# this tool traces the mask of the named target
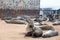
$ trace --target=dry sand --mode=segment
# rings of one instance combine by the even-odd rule
[[[54,37],[48,38],[41,38],[43,37],[38,38],[26,37],[24,37],[24,35],[26,28],[27,25],[23,24],[10,24],[3,22],[5,21],[0,20],[0,40],[60,40],[60,25],[56,26],[54,26],[57,31],[58,29],[59,35]],[[53,26],[51,22],[43,22],[49,25],[52,25]]]

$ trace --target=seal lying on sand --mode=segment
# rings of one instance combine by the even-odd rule
[[[60,20],[56,20],[58,21],[55,21],[53,25],[60,25]]]
[[[39,27],[43,30],[50,30],[55,29],[53,27],[48,25],[43,25],[45,26]]]
[[[38,18],[37,17],[34,21],[38,22],[41,26],[42,24],[42,20]]]
[[[44,38],[56,36],[58,35],[58,31],[56,30],[51,26],[42,26],[44,27],[39,27],[43,30],[49,30],[47,32],[43,33],[42,37]]]
[[[56,36],[58,35],[58,32],[55,30],[50,30],[48,31],[44,33],[43,33],[42,37],[44,38]]]
[[[13,20],[5,20],[6,23],[10,23],[19,24],[25,24],[25,21],[23,20],[15,20],[11,19]]]

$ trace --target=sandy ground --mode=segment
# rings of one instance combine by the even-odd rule
[[[43,37],[38,38],[26,37],[24,37],[24,34],[26,30],[26,26],[28,25],[22,24],[10,24],[3,22],[5,21],[0,20],[0,40],[60,40],[60,25],[56,26],[55,25],[54,27],[51,22],[43,22],[49,25],[52,25],[54,28],[55,26],[56,31],[57,29],[59,33],[59,35],[54,37],[48,38],[41,38]]]

